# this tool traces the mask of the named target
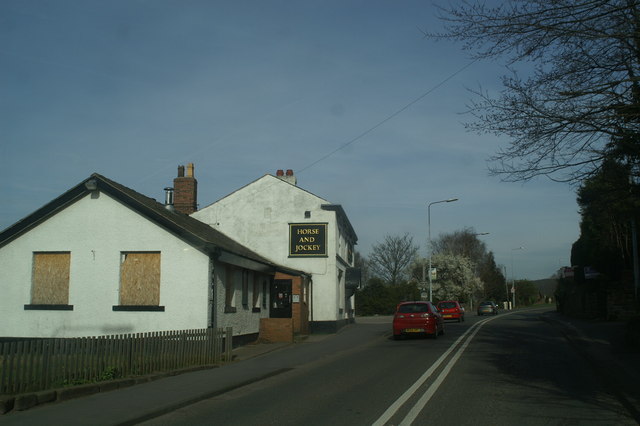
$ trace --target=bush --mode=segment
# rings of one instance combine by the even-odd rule
[[[415,283],[403,283],[392,286],[385,285],[381,280],[373,279],[363,288],[356,291],[356,310],[358,314],[362,316],[375,315],[392,315],[395,311],[397,304],[403,301],[420,300],[420,291]]]

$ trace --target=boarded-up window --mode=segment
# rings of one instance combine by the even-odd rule
[[[127,252],[122,254],[121,259],[120,288],[120,305],[149,306],[156,306],[160,304],[160,252]]]
[[[32,286],[31,303],[35,305],[68,305],[69,299],[70,257],[70,252],[56,252],[54,253],[34,253],[33,258],[33,267]]]

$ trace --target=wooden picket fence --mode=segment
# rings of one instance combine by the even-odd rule
[[[50,389],[58,387],[102,381],[181,369],[195,366],[218,365],[231,359],[232,331],[230,327],[225,329],[202,329],[77,338],[60,338],[25,340],[0,343],[0,394],[15,394]]]

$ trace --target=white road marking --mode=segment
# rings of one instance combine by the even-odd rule
[[[414,406],[400,424],[402,426],[408,426],[412,423],[437,390],[473,338],[484,324],[499,317],[494,315],[494,317],[483,320],[475,324],[471,327],[452,344],[446,352],[441,355],[435,363],[406,391],[392,404],[372,426],[383,426],[417,391],[429,378],[458,346],[461,341],[466,340],[447,364],[435,381],[429,387],[424,394]],[[511,314],[502,314],[501,317]]]

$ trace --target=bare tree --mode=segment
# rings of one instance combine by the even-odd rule
[[[363,256],[359,251],[355,251],[354,256],[354,267],[359,268],[361,272],[361,279],[362,285],[366,285],[371,277],[370,268],[369,262],[367,258]]]
[[[454,3],[450,6],[441,8],[441,17],[445,22],[445,32],[429,34],[433,37],[461,41],[464,49],[470,51],[473,59],[504,58],[510,73],[502,78],[504,89],[497,96],[481,89],[475,90],[475,99],[469,107],[474,118],[466,126],[471,130],[510,137],[510,143],[491,158],[490,171],[508,181],[525,181],[544,174],[554,180],[577,183],[597,172],[604,157],[614,157],[637,166],[640,153],[640,2],[636,0],[508,0],[495,7],[486,6],[483,1]],[[516,69],[522,63],[533,66],[523,77]]]
[[[473,228],[466,228],[447,234],[443,234],[436,240],[432,242],[434,253],[448,253],[466,257],[476,264],[481,262],[487,252],[486,244],[478,239],[477,234]]]
[[[386,236],[383,242],[374,245],[368,260],[369,266],[374,274],[378,275],[382,279],[388,284],[395,285],[399,283],[407,277],[408,267],[415,258],[419,250],[418,246],[413,243],[413,239],[408,233],[401,237],[395,236]]]

